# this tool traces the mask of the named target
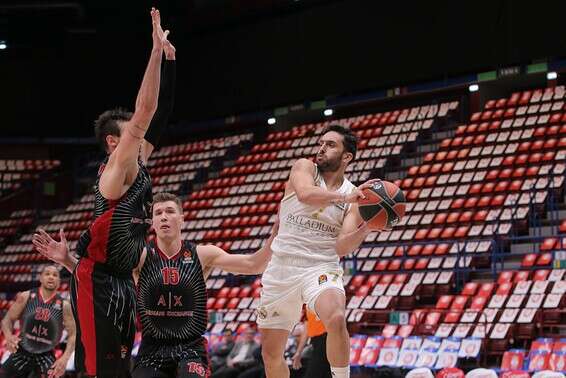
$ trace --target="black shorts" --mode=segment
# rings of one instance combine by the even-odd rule
[[[306,370],[305,377],[324,378],[330,378],[332,377],[329,363],[327,358],[326,351],[326,345],[327,333],[317,336],[311,338],[311,343],[313,347],[312,354],[307,366]]]
[[[77,371],[100,378],[129,377],[131,352],[135,334],[135,289],[132,277],[125,276],[119,277],[109,273],[104,266],[87,258],[82,258],[75,269],[71,285],[71,296],[77,331],[75,354],[75,363]]]
[[[48,371],[55,361],[55,357],[53,351],[51,351],[39,354],[30,353],[20,348],[16,353],[10,355],[10,356],[2,366],[2,371],[4,375],[0,375],[0,377],[13,378],[28,378],[31,373],[33,377],[47,377]]]
[[[206,343],[200,341],[193,343],[170,345],[149,345],[142,340],[142,344],[136,362],[132,375],[133,378],[207,378],[211,375],[206,347]]]

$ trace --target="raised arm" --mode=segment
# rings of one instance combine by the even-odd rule
[[[174,104],[174,100],[176,76],[176,50],[169,40],[165,40],[163,44],[163,48],[166,59],[162,68],[161,79],[157,109],[152,119],[142,145],[142,159],[145,164],[156,146],[157,148],[162,135],[167,126]]]
[[[231,273],[238,274],[252,275],[262,273],[265,269],[271,258],[271,243],[277,234],[278,228],[278,221],[272,229],[272,233],[263,246],[253,254],[230,254],[219,248],[213,245],[197,246],[197,252],[203,268],[216,267]]]
[[[156,110],[159,93],[161,64],[163,49],[163,40],[167,38],[168,32],[163,32],[161,28],[159,10],[152,9],[151,13],[153,29],[153,46],[149,61],[138,94],[134,113],[131,119],[123,124],[120,140],[116,148],[111,154],[100,180],[99,187],[102,194],[105,198],[113,200],[119,199],[125,191],[124,186],[131,183],[137,174],[138,169],[137,161],[143,139]]]
[[[320,206],[326,206],[332,203],[342,203],[346,201],[346,196],[336,192],[329,191],[320,187],[316,186],[314,178],[315,174],[315,166],[313,162],[303,158],[296,161],[293,165],[291,169],[288,186],[287,190],[290,192],[285,194],[295,193],[299,201],[307,205]]]
[[[15,321],[19,319],[25,307],[30,294],[29,291],[17,293],[16,299],[12,306],[11,306],[2,320],[1,325],[2,331],[6,340],[6,346],[8,350],[12,353],[17,351],[20,339],[13,334],[13,325]]]
[[[286,194],[295,193],[300,202],[308,205],[325,207],[333,203],[352,203],[356,202],[361,198],[365,198],[361,190],[376,180],[371,180],[364,184],[359,188],[354,190],[348,195],[324,189],[316,185],[314,180],[315,172],[315,166],[313,162],[307,159],[302,158],[295,162],[291,170]]]
[[[65,373],[66,367],[69,360],[75,348],[76,334],[76,329],[74,317],[72,313],[71,306],[68,301],[63,301],[63,324],[68,333],[66,347],[64,352],[59,359],[55,361],[48,372],[48,378],[57,377],[62,377]]]

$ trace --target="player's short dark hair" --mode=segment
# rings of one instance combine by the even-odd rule
[[[44,273],[45,272],[47,268],[53,268],[59,273],[60,270],[58,266],[55,264],[54,264],[49,263],[42,266],[39,272],[40,275]]]
[[[177,195],[170,193],[164,192],[160,192],[154,195],[153,196],[153,205],[164,202],[171,201],[175,202],[181,214],[183,213],[183,209],[181,200]]]
[[[323,134],[331,131],[336,132],[342,135],[343,139],[344,150],[352,154],[353,156],[352,161],[355,160],[357,151],[357,145],[358,139],[356,135],[349,129],[337,124],[331,124],[324,129]]]
[[[106,136],[111,135],[118,137],[122,134],[118,123],[128,121],[132,118],[132,113],[122,108],[116,108],[114,109],[108,110],[99,115],[94,124],[95,138],[104,151],[108,151],[106,140]]]

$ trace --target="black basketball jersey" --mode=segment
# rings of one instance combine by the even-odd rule
[[[25,351],[36,354],[52,351],[59,342],[61,338],[63,327],[63,298],[58,294],[53,295],[52,298],[42,298],[39,288],[30,290],[29,297],[21,317],[21,328],[20,345]]]
[[[202,338],[207,326],[207,312],[206,308],[207,296],[205,282],[201,265],[194,244],[184,240],[181,249],[176,255],[170,258],[160,251],[154,241],[147,245],[147,256],[140,273],[138,284],[138,312],[142,326],[142,344],[151,343],[167,344],[190,343]]]
[[[98,263],[104,264],[112,271],[128,275],[138,265],[142,250],[145,246],[147,231],[151,224],[150,210],[152,201],[152,189],[151,180],[148,170],[142,163],[138,162],[139,170],[135,180],[126,193],[119,200],[108,200],[104,198],[99,189],[100,179],[106,165],[108,158],[100,167],[95,187],[95,219],[87,231],[82,234],[77,245],[77,253],[82,257],[87,257]]]

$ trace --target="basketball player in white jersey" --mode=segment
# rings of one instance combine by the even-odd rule
[[[280,205],[280,220],[279,231],[272,244],[273,256],[262,277],[263,288],[260,305],[257,311],[257,321],[262,337],[262,351],[267,378],[289,377],[289,370],[283,358],[287,338],[296,323],[300,320],[302,305],[306,304],[322,321],[327,331],[327,355],[333,377],[342,378],[349,377],[349,338],[345,318],[345,294],[342,277],[343,272],[339,264],[340,257],[347,255],[359,246],[370,232],[360,216],[357,207],[358,200],[364,197],[361,191],[377,180],[370,180],[357,188],[344,177],[346,167],[356,157],[357,139],[351,131],[341,126],[331,125],[325,130],[320,140],[320,147],[315,163],[307,159],[300,159],[293,165],[283,198]]]

